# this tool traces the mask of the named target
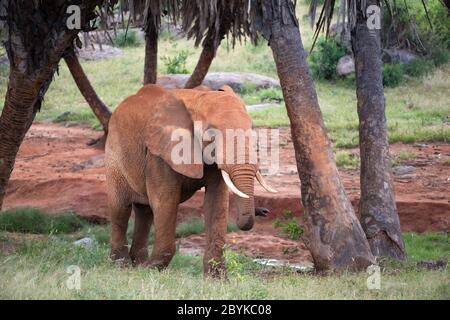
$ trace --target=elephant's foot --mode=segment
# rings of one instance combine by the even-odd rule
[[[123,246],[119,248],[112,248],[110,253],[110,257],[113,262],[122,267],[126,267],[130,265],[131,265],[131,261],[130,256],[128,250],[128,246]]]
[[[168,266],[174,255],[174,252],[169,252],[157,256],[153,256],[146,260],[143,264],[143,266],[151,268],[156,268],[160,271],[163,270],[168,267]]]
[[[148,249],[144,247],[145,248],[136,249],[132,247],[131,246],[130,254],[131,260],[134,266],[141,265],[145,264],[145,263],[148,259]]]
[[[204,261],[204,277],[206,278],[221,279],[226,280],[227,278],[227,270],[224,262],[222,261],[217,260],[213,259],[209,259],[208,261]]]

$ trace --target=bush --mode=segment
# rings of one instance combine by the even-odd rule
[[[115,45],[118,47],[136,47],[142,44],[142,40],[140,39],[137,31],[133,30],[128,30],[128,32],[122,30],[120,31],[119,31],[115,40]]]
[[[274,88],[267,88],[269,89],[264,89],[259,92],[259,96],[262,102],[272,102],[281,103],[284,99],[281,90]]]
[[[433,62],[436,67],[440,67],[440,66],[445,64],[449,62],[450,61],[450,57],[449,52],[443,49],[439,48],[433,48],[434,49],[431,49],[430,55],[429,57],[432,62],[433,60]]]
[[[399,64],[384,64],[383,67],[382,73],[383,79],[383,85],[386,87],[395,87],[399,85],[402,82],[403,78],[403,74],[404,72],[402,66]]]
[[[338,62],[341,57],[345,56],[346,50],[340,46],[335,40],[330,39],[328,40],[320,39],[317,44],[317,51],[312,53],[310,56],[310,64],[312,72],[314,77],[318,79],[334,80],[337,76],[336,73],[336,69]]]
[[[85,224],[79,217],[74,214],[49,215],[44,213],[38,209],[28,208],[22,208],[24,209],[9,210],[0,214],[0,229],[5,231],[36,234],[44,234],[69,233],[74,232],[82,228]]]
[[[275,229],[281,229],[283,233],[287,236],[292,240],[298,240],[303,236],[304,232],[304,226],[299,224],[293,215],[293,213],[289,210],[283,210],[283,221],[279,220],[281,219],[276,219],[273,224]]]
[[[165,65],[167,74],[188,74],[189,72],[186,68],[187,57],[188,58],[190,54],[187,50],[183,50],[179,52],[172,58],[167,56],[162,57],[162,59]]]
[[[407,64],[403,64],[403,70],[406,75],[413,77],[421,77],[430,73],[434,70],[435,66],[433,62],[430,60],[422,58],[419,58]]]

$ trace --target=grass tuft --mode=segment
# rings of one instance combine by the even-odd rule
[[[54,215],[49,215],[37,209],[31,208],[23,208],[21,209],[10,210],[0,213],[0,229],[4,231],[37,234],[48,234],[69,233],[74,232],[82,228],[86,223],[73,213]]]

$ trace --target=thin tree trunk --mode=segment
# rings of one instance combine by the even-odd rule
[[[185,86],[186,89],[191,89],[200,86],[203,82],[207,74],[215,56],[217,48],[215,48],[213,42],[215,41],[210,39],[206,45],[203,48],[198,62],[194,71]]]
[[[302,199],[307,219],[307,244],[311,252],[317,270],[356,269],[362,269],[373,263],[374,259],[363,230],[345,193],[332,153],[325,129],[315,89],[307,62],[296,18],[292,15],[293,10],[288,0],[280,0],[282,6],[275,6],[272,19],[266,23],[271,27],[265,28],[265,36],[269,35],[269,43],[273,52],[291,125],[291,130],[297,161],[297,166],[301,182]],[[271,6],[271,0],[264,0],[265,6]]]
[[[385,102],[382,78],[381,43],[380,30],[369,30],[366,19],[363,14],[363,9],[358,7],[356,27],[352,30],[352,44],[355,57],[360,143],[361,167],[361,196],[360,205],[361,223],[369,242],[372,252],[376,256],[386,256],[405,261],[406,255],[395,199],[395,194],[390,162],[385,113]],[[379,1],[369,0],[366,5],[380,5]]]
[[[98,96],[95,90],[92,86],[89,80],[84,72],[82,67],[73,49],[69,49],[65,55],[64,54],[64,59],[81,93],[93,111],[102,126],[106,136],[108,132],[108,126],[109,120],[111,116],[111,112],[109,109]]]
[[[145,39],[146,43],[145,56],[144,79],[144,84],[155,84],[157,81],[157,76],[158,54],[158,31],[154,22],[155,21],[151,21],[149,27],[148,31],[146,33]]]

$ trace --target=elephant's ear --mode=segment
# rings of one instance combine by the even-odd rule
[[[174,171],[191,178],[199,179],[203,177],[203,163],[201,155],[201,148],[195,148],[194,145],[198,146],[198,142],[193,137],[193,122],[183,102],[170,95],[163,103],[158,103],[154,108],[151,119],[147,122],[146,131],[146,142],[149,152],[164,159]],[[196,157],[194,157],[194,151],[198,151]],[[200,149],[200,156],[198,153]]]

